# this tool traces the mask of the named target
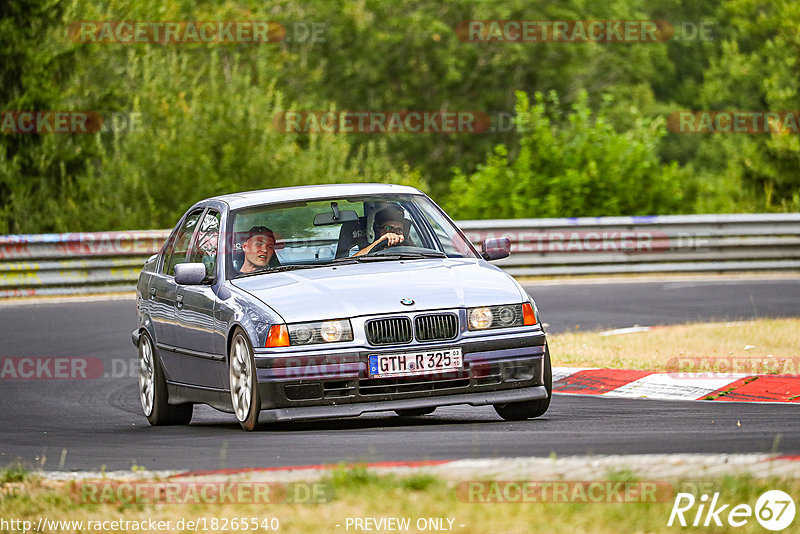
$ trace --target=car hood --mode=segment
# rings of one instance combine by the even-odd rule
[[[521,302],[524,297],[515,280],[498,268],[480,260],[458,259],[428,259],[424,260],[393,261],[347,264],[258,275],[230,281],[234,285],[251,294],[278,312],[287,323],[306,321],[447,308],[486,306]],[[412,299],[415,304],[405,305],[400,302],[404,299]]]

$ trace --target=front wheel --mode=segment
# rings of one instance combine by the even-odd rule
[[[144,414],[152,426],[172,425],[183,425],[190,423],[193,412],[193,404],[172,405],[168,404],[168,395],[163,371],[154,350],[153,343],[148,334],[144,332],[140,335],[139,348],[139,361],[140,365],[139,380],[139,388],[140,400]]]
[[[242,330],[237,330],[232,340],[229,358],[229,371],[231,398],[235,414],[242,427],[249,432],[259,427],[258,420],[261,404],[256,379],[256,371],[252,348],[249,340]]]
[[[504,420],[522,420],[539,417],[545,413],[549,407],[552,394],[552,375],[549,348],[546,348],[544,358],[544,381],[548,396],[544,399],[500,404],[493,405],[495,410]]]

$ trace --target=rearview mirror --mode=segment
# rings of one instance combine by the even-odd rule
[[[317,214],[314,218],[313,222],[314,226],[319,226],[336,224],[340,224],[344,222],[358,221],[359,217],[356,211],[352,210],[344,210],[338,211],[337,209],[338,217],[334,218],[335,214],[332,212],[326,212]]]
[[[502,237],[498,238],[494,238],[486,239],[482,244],[482,254],[483,258],[490,261],[504,258],[510,256],[511,246],[511,240],[507,237]]]
[[[206,266],[202,263],[182,263],[175,266],[175,283],[182,285],[200,285],[206,277]]]

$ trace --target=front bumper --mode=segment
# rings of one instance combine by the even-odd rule
[[[271,422],[291,420],[302,420],[344,417],[355,417],[370,412],[375,412],[465,404],[476,406],[545,399],[549,396],[544,385],[517,389],[484,392],[478,393],[449,395],[432,398],[422,398],[388,401],[351,403],[347,404],[281,408],[262,410],[259,416],[259,422]]]
[[[355,416],[368,412],[433,407],[458,404],[482,405],[543,399],[549,395],[544,385],[544,362],[546,355],[546,340],[544,332],[538,328],[526,328],[524,332],[488,333],[450,341],[391,348],[358,347],[334,351],[324,346],[315,349],[282,353],[256,351],[255,358],[262,413],[261,418],[266,421]],[[407,353],[411,351],[461,347],[464,364],[462,370],[399,378],[370,378],[368,371],[368,357],[374,354]]]
[[[138,348],[139,344],[140,337],[140,333],[139,329],[137,329],[131,332],[131,339],[133,344]]]

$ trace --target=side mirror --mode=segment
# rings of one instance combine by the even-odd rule
[[[497,238],[486,239],[482,244],[482,254],[483,258],[490,261],[505,258],[510,255],[511,247],[511,240],[507,237],[503,237]]]
[[[200,285],[206,278],[206,266],[202,263],[183,263],[175,265],[175,283],[182,285]]]

